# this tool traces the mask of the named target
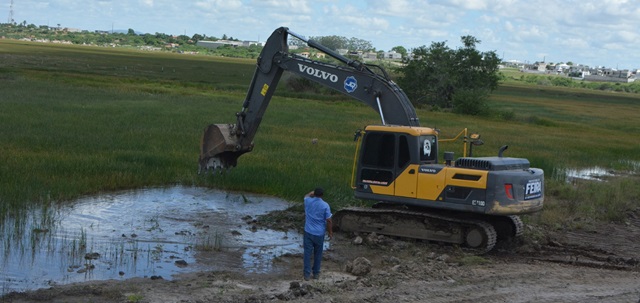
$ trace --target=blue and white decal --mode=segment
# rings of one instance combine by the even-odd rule
[[[534,199],[542,197],[542,181],[539,179],[535,179],[533,180],[529,180],[527,184],[525,186],[525,192],[524,199],[527,200]]]
[[[350,76],[346,78],[344,82],[344,88],[348,93],[352,93],[356,90],[357,86],[357,81],[355,77],[354,76]]]

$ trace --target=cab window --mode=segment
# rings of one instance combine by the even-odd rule
[[[437,163],[437,140],[436,136],[429,135],[420,136],[419,143],[419,147],[420,163]]]

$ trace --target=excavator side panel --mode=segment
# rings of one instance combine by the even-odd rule
[[[471,169],[448,167],[446,170],[446,186],[454,186],[472,188],[487,189],[487,179],[488,171],[479,170]]]
[[[371,185],[370,187],[372,192],[379,195],[383,195],[394,196],[395,190],[394,192],[394,187],[393,183],[389,185],[391,186],[383,186]]]
[[[397,176],[395,182],[394,180],[395,194],[397,196],[415,198],[417,197],[417,191],[418,169],[419,165],[412,164],[407,166],[407,167],[402,173]]]
[[[417,199],[424,199],[433,201],[437,201],[438,198],[441,194],[445,187],[446,167],[442,165],[434,165],[424,165],[420,166],[418,178],[418,190]]]

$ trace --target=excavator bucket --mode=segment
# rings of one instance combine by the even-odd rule
[[[244,153],[251,151],[252,145],[242,147],[239,141],[239,137],[235,136],[235,125],[231,124],[212,124],[206,127],[201,140],[201,145],[199,161],[199,169],[198,173],[206,172],[210,170],[214,173],[218,168],[221,172],[237,165],[237,158]]]

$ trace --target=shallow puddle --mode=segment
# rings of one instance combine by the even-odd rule
[[[605,181],[609,178],[623,176],[640,175],[640,161],[626,160],[619,160],[618,163],[623,165],[623,169],[614,170],[598,166],[578,169],[559,169],[560,173],[564,175],[566,182],[572,182],[579,180]]]
[[[124,279],[135,277],[161,277],[169,280],[173,274],[204,270],[230,270],[248,272],[266,272],[272,270],[273,259],[287,253],[301,253],[302,236],[295,231],[283,232],[258,228],[250,222],[257,216],[289,207],[289,202],[270,197],[198,188],[172,187],[161,189],[149,189],[120,192],[85,198],[55,208],[34,210],[20,220],[6,219],[0,232],[0,294],[40,288],[52,285],[93,280]]]
[[[577,179],[588,180],[593,180],[602,181],[606,178],[616,176],[613,172],[604,168],[595,166],[597,167],[584,168],[582,169],[566,169],[565,172],[567,181],[571,182]]]

